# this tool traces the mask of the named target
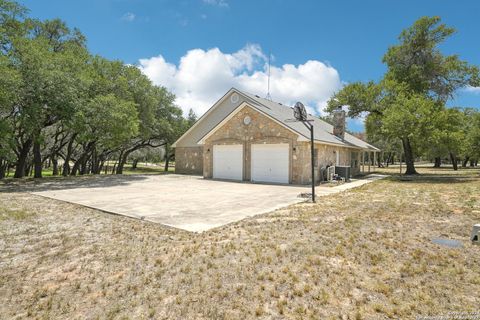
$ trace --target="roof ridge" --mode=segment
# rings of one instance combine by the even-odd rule
[[[234,88],[233,89],[242,94],[248,98],[253,100],[261,105],[266,108],[271,109],[269,106],[265,105],[265,102],[275,104],[286,109],[292,109],[293,107],[287,105],[276,101],[266,99],[254,94]],[[315,129],[319,129],[326,133],[330,136],[338,140],[339,139],[343,143],[352,145],[357,146],[352,142],[345,140],[347,139],[342,140],[336,136],[331,131],[324,128],[326,125],[330,129],[333,125],[322,119],[318,116],[310,114],[307,114],[311,117],[315,119],[313,120],[318,120],[317,123],[320,122],[320,127]],[[377,148],[366,141],[363,140],[346,131],[345,130],[345,134],[352,138],[356,139],[364,143],[369,147]],[[282,119],[277,119],[279,120],[283,122]]]

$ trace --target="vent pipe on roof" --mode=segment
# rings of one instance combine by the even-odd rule
[[[341,105],[334,110],[333,115],[333,134],[338,137],[344,140],[345,135],[346,119],[346,114],[344,110],[343,110]]]

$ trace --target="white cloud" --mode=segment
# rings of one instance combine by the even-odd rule
[[[133,22],[135,20],[136,16],[135,14],[131,12],[129,12],[125,13],[122,17],[122,20],[128,22]]]
[[[464,90],[467,92],[478,94],[480,94],[480,87],[467,86]]]
[[[166,61],[162,55],[139,60],[139,68],[157,85],[165,86],[177,96],[176,102],[186,114],[191,107],[199,117],[232,87],[265,97],[267,91],[268,71],[268,59],[261,49],[259,45],[250,44],[234,53],[225,53],[216,47],[208,50],[196,49],[188,51],[180,60],[179,65]],[[342,84],[337,70],[329,65],[316,60],[309,60],[300,65],[286,64],[279,66],[271,65],[270,92],[273,100],[288,105],[293,105],[297,101],[302,101],[307,107],[309,112],[320,114],[325,106],[327,101],[334,92],[340,89]]]
[[[210,5],[222,7],[227,7],[229,6],[227,1],[225,0],[203,0],[203,3]]]

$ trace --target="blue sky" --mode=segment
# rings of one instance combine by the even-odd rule
[[[310,105],[312,112],[319,112],[331,92],[339,89],[344,82],[378,80],[386,70],[381,59],[389,45],[395,44],[398,34],[420,17],[426,15],[439,15],[445,23],[456,28],[458,32],[441,47],[444,53],[457,55],[471,63],[480,65],[480,42],[478,36],[480,29],[480,1],[402,0],[300,1],[280,0],[276,1],[204,0],[90,0],[76,1],[54,0],[25,0],[20,2],[29,8],[32,16],[44,19],[58,17],[81,30],[87,37],[91,52],[113,59],[119,59],[132,64],[138,64],[155,83],[164,85],[177,94],[179,104],[185,109],[192,108],[200,114],[228,88],[233,85],[260,95],[266,95],[266,69],[268,52],[272,54],[271,94],[274,100],[289,103],[303,99]],[[480,107],[480,90],[460,91],[452,105]],[[349,125],[351,130],[362,130],[361,121],[351,121]]]

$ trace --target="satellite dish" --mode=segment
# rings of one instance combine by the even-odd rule
[[[307,113],[305,107],[301,102],[297,102],[294,107],[294,116],[297,121],[306,121],[307,119]]]

